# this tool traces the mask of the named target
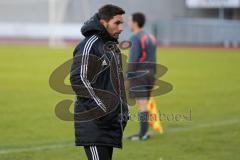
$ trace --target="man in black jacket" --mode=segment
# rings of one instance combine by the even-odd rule
[[[85,151],[89,160],[108,160],[112,159],[112,155],[113,147],[122,148],[122,142],[123,132],[129,118],[129,113],[125,90],[123,75],[121,53],[118,47],[117,47],[119,34],[122,32],[123,14],[125,14],[124,10],[117,6],[111,5],[105,5],[99,9],[98,13],[97,13],[85,23],[81,29],[82,33],[86,38],[78,44],[73,53],[74,59],[72,64],[70,77],[71,85],[77,96],[74,107],[75,142],[76,146],[84,146]]]

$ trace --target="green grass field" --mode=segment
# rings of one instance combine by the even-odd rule
[[[239,102],[240,96],[240,75],[238,70],[240,67],[240,50],[231,50],[211,49],[163,48],[158,51],[158,62],[168,67],[168,72],[161,79],[171,83],[175,87],[170,93],[156,98],[158,107],[161,113],[172,114],[187,114],[190,108],[192,111],[192,121],[162,121],[165,132],[163,135],[153,135],[151,139],[147,141],[128,142],[124,139],[124,146],[123,150],[115,149],[113,159],[116,160],[170,160],[239,160],[240,136],[240,120],[239,116],[240,110]],[[52,90],[49,86],[48,79],[52,71],[61,64],[72,57],[73,48],[59,49],[50,49],[46,47],[9,46],[0,46],[0,136],[0,160],[86,160],[82,147],[74,147],[74,136],[73,123],[61,121],[55,116],[54,109],[57,102],[64,99],[73,98],[73,96],[60,94]],[[129,135],[136,132],[138,128],[138,123],[130,120],[125,132],[125,136]],[[133,107],[132,112],[137,112]]]

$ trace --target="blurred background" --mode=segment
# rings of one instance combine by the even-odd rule
[[[159,44],[166,45],[184,45],[227,45],[239,46],[240,40],[240,26],[239,21],[240,19],[239,0],[159,0],[148,1],[136,0],[126,1],[128,0],[120,0],[122,1],[113,0],[111,3],[121,6],[126,10],[126,20],[133,12],[140,11],[144,12],[147,15],[148,21],[146,28],[150,31],[157,37]],[[111,1],[105,0],[37,0],[21,0],[23,1],[15,0],[8,1],[6,0],[0,0],[0,31],[1,43],[17,42],[46,43],[47,41],[52,45],[58,43],[78,41],[82,36],[80,32],[80,27],[83,22],[93,15],[102,4],[108,3]],[[127,39],[131,35],[126,25],[125,31],[122,35],[122,39]]]
[[[166,66],[169,70],[160,79],[173,84],[173,90],[166,95],[154,97],[160,113],[165,115],[165,119],[161,122],[164,131],[161,135],[153,131],[150,132],[151,138],[147,141],[130,142],[124,139],[124,150],[115,149],[113,159],[117,160],[132,159],[145,160],[239,160],[240,134],[239,116],[240,78],[239,72],[240,64],[240,0],[114,0],[0,0],[0,132],[0,160],[86,160],[83,148],[74,146],[74,135],[73,122],[59,120],[55,114],[55,107],[57,103],[65,99],[74,100],[74,95],[66,95],[52,90],[49,85],[49,78],[55,69],[71,58],[75,45],[84,38],[80,31],[82,24],[96,12],[100,6],[110,3],[121,6],[126,12],[125,22],[132,13],[140,11],[146,14],[147,20],[145,29],[155,35],[158,41],[157,58],[157,63]],[[139,122],[130,120],[125,130],[124,137],[137,132]],[[132,34],[125,23],[124,31],[119,40],[128,40]],[[132,115],[137,113],[136,107],[131,106]],[[123,56],[128,56],[128,50],[122,50]],[[69,84],[69,75],[65,80],[65,84]],[[175,119],[178,114],[182,119]],[[67,73],[71,68],[66,68]]]

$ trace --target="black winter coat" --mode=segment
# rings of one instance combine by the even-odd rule
[[[81,30],[83,34],[86,38],[78,44],[74,51],[73,55],[74,57],[70,75],[71,85],[77,96],[75,101],[74,110],[75,143],[77,146],[98,145],[110,146],[118,148],[122,148],[122,142],[123,132],[129,118],[129,114],[125,90],[124,84],[121,53],[117,46],[117,40],[110,36],[102,24],[100,24],[98,14],[95,14],[92,18],[85,23]]]

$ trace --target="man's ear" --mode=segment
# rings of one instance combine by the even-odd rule
[[[100,23],[106,28],[107,28],[107,24],[106,20],[102,19],[100,19]]]

